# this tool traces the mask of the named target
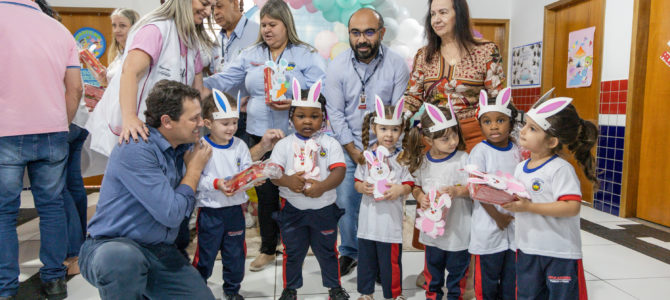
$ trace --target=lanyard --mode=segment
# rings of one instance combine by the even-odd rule
[[[361,89],[361,93],[364,94],[365,92],[365,87],[366,85],[373,76],[379,66],[382,63],[381,58],[380,60],[375,66],[372,72],[368,78],[364,80],[363,79],[354,65],[354,71],[355,73],[358,77],[361,82],[362,86]]]
[[[225,46],[223,44],[223,36],[222,39],[222,59],[226,57],[226,53],[227,54],[229,49],[232,44],[233,41],[238,38],[237,35],[236,33],[235,35],[235,30],[233,30],[233,31],[228,39]],[[244,28],[245,28],[248,21],[248,19],[245,19],[245,21],[243,27]],[[222,36],[226,34],[221,31]]]
[[[288,43],[287,45],[279,56],[275,62],[278,63],[281,59],[285,51],[288,46]],[[269,46],[267,47],[268,51],[268,60],[273,61],[271,52]]]

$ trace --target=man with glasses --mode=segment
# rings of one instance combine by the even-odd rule
[[[334,135],[344,148],[347,167],[345,179],[337,189],[337,205],[346,211],[338,223],[341,236],[340,255],[340,271],[342,276],[351,272],[357,264],[358,254],[357,228],[361,194],[354,189],[354,173],[357,162],[361,160],[363,146],[361,136],[363,118],[369,112],[374,111],[374,96],[379,96],[386,105],[396,104],[403,95],[409,79],[409,69],[403,58],[385,46],[381,45],[385,31],[383,18],[377,11],[364,7],[353,14],[349,21],[349,39],[351,48],[338,55],[329,65],[326,77],[324,91],[327,101],[326,107]]]

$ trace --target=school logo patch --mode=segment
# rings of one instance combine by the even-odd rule
[[[239,236],[243,234],[244,232],[244,230],[239,230],[241,231],[233,231],[228,233],[228,236],[234,237],[235,236]]]
[[[321,157],[325,157],[326,155],[326,151],[323,149],[321,149],[320,154]]]
[[[239,158],[237,158],[236,163],[237,166],[239,167],[241,164],[241,159]]]
[[[547,278],[548,281],[552,283],[570,283],[571,281],[571,276],[553,276],[549,275]]]
[[[335,233],[335,232],[334,228],[333,230],[327,230],[321,231],[321,234],[324,235],[331,235]]]
[[[532,181],[531,189],[532,191],[537,193],[541,193],[543,190],[544,181],[543,180],[538,178],[534,178]]]

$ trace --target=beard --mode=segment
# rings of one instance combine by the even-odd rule
[[[372,44],[368,42],[365,42],[359,43],[355,45],[351,43],[350,44],[350,45],[354,52],[355,56],[358,60],[366,60],[374,57],[378,54],[381,41],[379,39],[378,41]],[[358,49],[361,48],[366,46],[369,50],[362,52]]]

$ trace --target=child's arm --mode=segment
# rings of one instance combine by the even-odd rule
[[[277,186],[283,186],[288,188],[292,191],[296,193],[302,193],[305,184],[305,180],[302,176],[304,173],[304,171],[301,171],[289,176],[285,174],[279,179],[272,179],[271,182]]]
[[[452,186],[444,187],[439,190],[442,193],[447,193],[452,199],[458,197],[469,197],[469,192],[467,188],[467,186],[461,185],[454,185]]]
[[[559,201],[547,203],[532,203],[529,199],[520,197],[517,196],[518,201],[513,201],[503,205],[503,208],[513,212],[529,212],[546,216],[557,217],[570,217],[578,215],[580,211],[581,205],[580,201]]]
[[[342,182],[345,176],[346,171],[346,167],[336,167],[331,170],[329,176],[325,180],[321,181],[310,179],[306,180],[306,182],[311,184],[310,188],[305,190],[303,193],[308,197],[317,198],[327,191],[334,189]]]
[[[386,186],[390,188],[388,190],[384,192],[384,200],[394,200],[399,198],[399,197],[408,195],[412,190],[412,184],[407,183],[404,183],[400,184],[386,184]]]
[[[497,225],[500,230],[504,230],[514,218],[513,216],[503,213],[497,210],[494,205],[493,205],[486,203],[480,202],[480,204],[491,218],[495,221]]]
[[[278,141],[284,138],[284,133],[279,129],[268,129],[263,136],[260,142],[254,146],[249,149],[252,161],[256,161],[261,159],[266,153],[272,150]]]
[[[415,186],[412,192],[413,196],[419,204],[422,209],[428,209],[430,205],[428,199],[420,186]]]
[[[367,195],[372,196],[374,192],[374,186],[371,184],[367,182],[361,181],[355,181],[355,185],[354,186],[355,188],[359,193]]]

